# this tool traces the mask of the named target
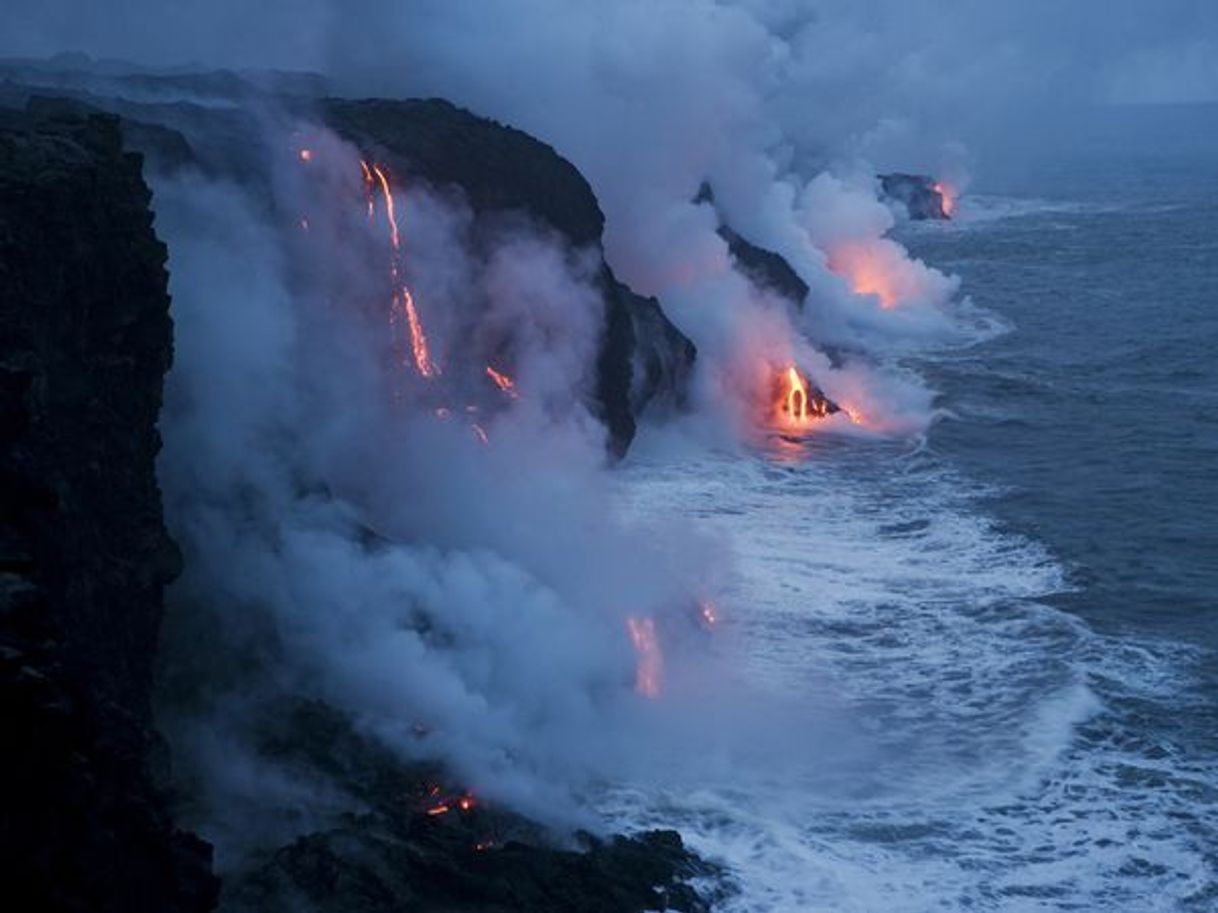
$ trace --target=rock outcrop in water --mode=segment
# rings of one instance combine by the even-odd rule
[[[0,755],[0,855],[6,872],[4,893],[22,909],[127,913],[207,910],[216,897],[207,845],[174,828],[163,793],[165,748],[152,726],[150,697],[164,586],[176,573],[178,554],[163,525],[155,468],[162,380],[173,356],[164,246],[156,239],[139,157],[122,151],[118,120],[110,117],[43,119],[10,112],[0,115],[0,480],[4,509],[0,522],[0,701],[5,739]]]
[[[951,218],[943,195],[938,188],[937,182],[930,176],[901,173],[892,173],[879,176],[883,194],[891,200],[903,204],[911,220],[946,220]]]

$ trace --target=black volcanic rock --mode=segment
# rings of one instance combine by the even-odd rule
[[[752,244],[729,227],[723,224],[717,232],[728,244],[731,253],[744,273],[757,285],[771,289],[801,306],[809,291],[808,286],[781,255]]]
[[[641,913],[646,910],[706,911],[709,903],[688,884],[689,878],[718,876],[718,870],[690,853],[674,831],[653,831],[630,837],[618,836],[603,840],[583,833],[566,845],[555,843],[540,827],[506,810],[487,806],[477,799],[464,810],[451,797],[465,794],[442,783],[442,773],[433,765],[408,765],[368,736],[357,732],[335,709],[316,701],[274,708],[260,752],[298,772],[307,771],[355,797],[363,810],[305,835],[260,859],[227,883],[220,908],[226,913],[262,913],[308,909],[320,913],[393,913],[405,909],[421,913]],[[441,802],[448,811],[430,814]]]
[[[215,901],[208,846],[175,829],[155,780],[163,778],[165,750],[152,725],[150,696],[164,585],[175,576],[180,558],[163,525],[155,468],[162,379],[173,355],[164,247],[155,236],[139,156],[123,153],[118,120],[109,116],[46,118],[0,111],[0,465],[0,691],[5,747],[0,753],[0,850],[8,898],[25,898],[23,909],[66,911],[204,911]]]
[[[392,101],[327,99],[319,104],[326,124],[363,149],[382,149],[407,166],[406,179],[412,175],[438,187],[457,185],[476,212],[516,210],[529,213],[559,232],[574,246],[598,245],[605,221],[593,192],[580,172],[548,145],[519,130],[475,115],[441,99]]]
[[[911,220],[947,220],[951,217],[945,208],[943,196],[936,187],[936,181],[930,176],[899,173],[879,175],[883,194],[890,199],[904,204]]]

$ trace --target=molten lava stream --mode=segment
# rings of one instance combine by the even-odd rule
[[[774,384],[775,391],[772,402],[773,421],[779,429],[787,432],[800,433],[809,431],[815,422],[827,416],[830,408],[828,402],[812,391],[807,378],[792,364],[779,374]]]
[[[515,387],[515,383],[510,376],[498,371],[489,364],[485,366],[485,371],[487,375],[501,391],[514,398],[518,396]]]
[[[662,666],[662,655],[654,619],[648,617],[628,617],[627,627],[637,655],[635,687],[637,692],[648,698],[658,697],[661,688]]]
[[[391,305],[391,315],[395,321],[399,314],[405,318],[410,338],[410,346],[413,362],[420,375],[429,379],[440,374],[438,367],[432,359],[429,344],[409,286],[401,278],[402,246],[394,199],[388,177],[384,169],[375,163],[370,166],[361,159],[361,167],[367,195],[368,210],[370,219],[374,211],[373,193],[378,186],[384,201],[393,254],[390,269],[394,290]]]

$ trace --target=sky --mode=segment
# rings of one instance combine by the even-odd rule
[[[982,91],[1140,103],[1218,101],[1218,6],[1206,0],[1025,0],[1019,3],[966,0],[927,0],[914,4],[893,0],[706,0],[658,4],[622,0],[606,5],[577,0],[560,6],[595,19],[606,8],[636,8],[649,15],[680,7],[702,16],[712,7],[739,7],[797,55],[800,47],[816,46],[817,54],[805,63],[810,74],[825,82],[863,80],[888,95],[900,87],[911,97],[928,96],[945,102]],[[504,41],[515,41],[538,29],[543,33],[559,4],[526,0],[457,3],[311,0],[266,0],[258,5],[234,0],[159,2],[152,0],[8,0],[0,43],[0,53],[11,56],[44,56],[70,50],[158,65],[196,63],[233,67],[268,66],[332,71],[355,46],[367,43],[372,51],[392,53],[394,43],[409,47],[411,33],[430,32],[429,19],[498,21]]]

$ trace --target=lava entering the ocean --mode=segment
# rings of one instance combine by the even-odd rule
[[[841,410],[838,406],[828,399],[792,364],[775,376],[771,401],[771,409],[774,423],[782,430],[790,432],[807,431],[815,422]]]
[[[647,698],[656,698],[660,693],[663,660],[654,618],[646,617],[628,617],[627,627],[637,655],[635,687],[638,692]]]

